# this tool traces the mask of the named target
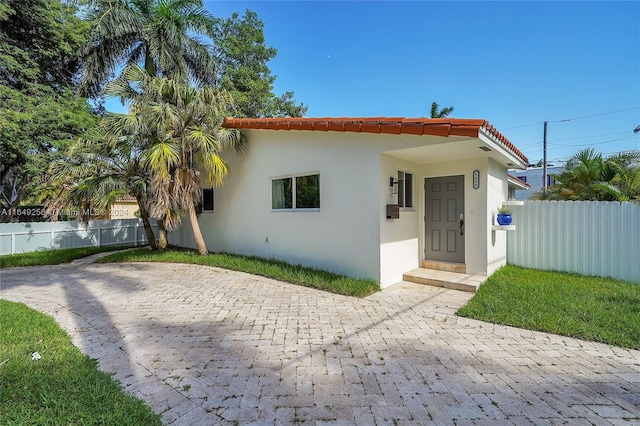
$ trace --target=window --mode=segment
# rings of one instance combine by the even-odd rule
[[[205,212],[213,212],[214,210],[214,193],[213,188],[203,188],[202,191],[202,211]]]
[[[409,208],[413,207],[413,174],[408,172],[398,171],[398,203],[399,207],[404,207]]]
[[[518,178],[522,181],[526,183],[527,181],[527,177],[525,176],[518,176]]]
[[[319,174],[314,175],[296,176],[274,179],[271,180],[272,209],[277,210],[316,209],[320,208],[320,187]]]
[[[553,176],[549,175],[547,175],[547,187],[549,187],[553,186],[556,182]]]

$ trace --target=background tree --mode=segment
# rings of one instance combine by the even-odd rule
[[[86,223],[91,217],[84,212],[93,210],[107,212],[115,201],[125,195],[131,195],[136,198],[145,233],[152,249],[157,249],[157,243],[149,220],[148,205],[148,183],[151,177],[143,164],[143,155],[146,141],[132,131],[139,117],[127,117],[124,121],[125,125],[121,126],[121,115],[111,115],[104,118],[99,129],[87,138],[79,140],[69,149],[66,157],[52,164],[50,171],[50,181],[60,188],[57,206],[67,206],[80,212],[79,219]]]
[[[0,0],[0,158],[0,209],[2,222],[11,220],[11,212],[24,200],[32,200],[38,198],[45,184],[43,174],[50,162],[59,157],[72,140],[93,127],[99,118],[84,98],[80,98],[73,92],[80,63],[77,53],[86,40],[89,32],[89,24],[76,17],[76,8],[70,4],[56,0]]]
[[[83,58],[86,62],[83,72],[80,88],[83,93],[97,96],[100,90],[111,75],[128,64],[141,64],[150,76],[165,76],[175,80],[186,82],[191,78],[197,81],[211,81],[214,77],[214,68],[210,51],[211,46],[200,41],[203,36],[212,38],[216,20],[202,7],[202,0],[89,0],[90,9],[89,18],[93,24],[90,38],[83,50]],[[158,247],[164,249],[167,245],[167,234],[164,227],[165,217],[158,220]]]
[[[271,73],[267,63],[277,55],[277,49],[267,46],[263,33],[264,24],[253,11],[247,10],[241,18],[238,13],[234,13],[228,19],[220,20],[216,28],[214,42],[214,54],[217,66],[216,83],[221,89],[225,90],[232,96],[236,108],[233,114],[240,117],[260,118],[265,117],[302,117],[306,112],[308,107],[303,104],[297,104],[294,99],[294,93],[289,91],[279,96],[275,95],[273,91],[273,84],[276,78]]]
[[[640,150],[634,150],[620,153],[605,159],[602,155],[592,148],[588,148],[578,152],[568,161],[567,166],[563,172],[554,176],[556,183],[548,189],[547,193],[538,193],[532,198],[539,199],[562,200],[622,201],[640,201]]]
[[[133,63],[141,65],[152,76],[158,75],[185,79],[192,78],[211,81],[214,75],[210,52],[211,46],[202,42],[202,36],[212,37],[216,20],[202,7],[202,0],[89,0],[89,21],[93,23],[90,38],[82,50],[82,57],[85,62],[80,89],[82,93],[97,96],[107,80],[123,65]]]
[[[448,107],[441,109],[439,109],[439,104],[435,102],[433,102],[431,106],[430,118],[444,118],[448,116],[453,112],[454,108],[453,106]]]

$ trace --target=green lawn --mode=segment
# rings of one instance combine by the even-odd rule
[[[640,284],[636,284],[607,278],[588,277],[567,273],[526,269],[513,266],[506,266],[494,273],[479,289],[478,293],[462,308],[458,311],[458,315],[495,323],[575,337],[581,339],[605,343],[627,348],[640,349]]]
[[[119,250],[129,246],[107,246],[105,247],[93,247],[65,249],[42,251],[4,255],[0,256],[0,269],[3,268],[23,266],[54,265],[71,262],[76,259],[98,253]]]
[[[140,400],[124,393],[118,382],[96,368],[96,362],[83,354],[72,344],[69,337],[51,317],[33,310],[22,304],[0,300],[0,388],[0,424],[10,425],[161,425],[160,417],[154,413]],[[42,356],[39,361],[32,360],[32,352],[37,352]]]
[[[379,284],[375,280],[369,279],[357,279],[317,269],[291,264],[277,260],[223,253],[200,256],[194,250],[172,249],[160,252],[153,252],[146,248],[111,254],[97,261],[101,263],[112,262],[166,262],[185,263],[219,267],[277,279],[283,281],[315,288],[339,294],[360,297],[364,297],[380,290]]]

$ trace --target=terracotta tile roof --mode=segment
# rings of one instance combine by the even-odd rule
[[[348,118],[344,117],[336,118],[235,118],[227,117],[223,123],[224,127],[240,129],[298,130],[352,132],[394,134],[430,135],[446,137],[453,136],[479,137],[481,129],[488,134],[527,164],[529,160],[512,143],[487,121],[482,119],[468,119],[446,118],[436,119],[426,118],[382,117]]]

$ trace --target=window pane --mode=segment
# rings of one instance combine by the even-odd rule
[[[272,209],[289,209],[293,208],[292,199],[292,178],[286,178],[282,179],[276,179],[272,180]]]
[[[312,175],[308,176],[304,176],[296,177],[296,208],[320,208],[319,175]]]
[[[404,172],[398,171],[398,204],[400,207],[404,207],[405,198],[404,195],[404,187],[405,189],[404,180]]]
[[[413,192],[413,177],[411,173],[405,173],[405,185],[404,183],[405,191],[405,202],[404,207],[413,207],[413,202],[412,198]]]
[[[203,192],[202,210],[205,211],[213,211],[214,209],[214,192],[212,188],[206,188],[202,190]]]

